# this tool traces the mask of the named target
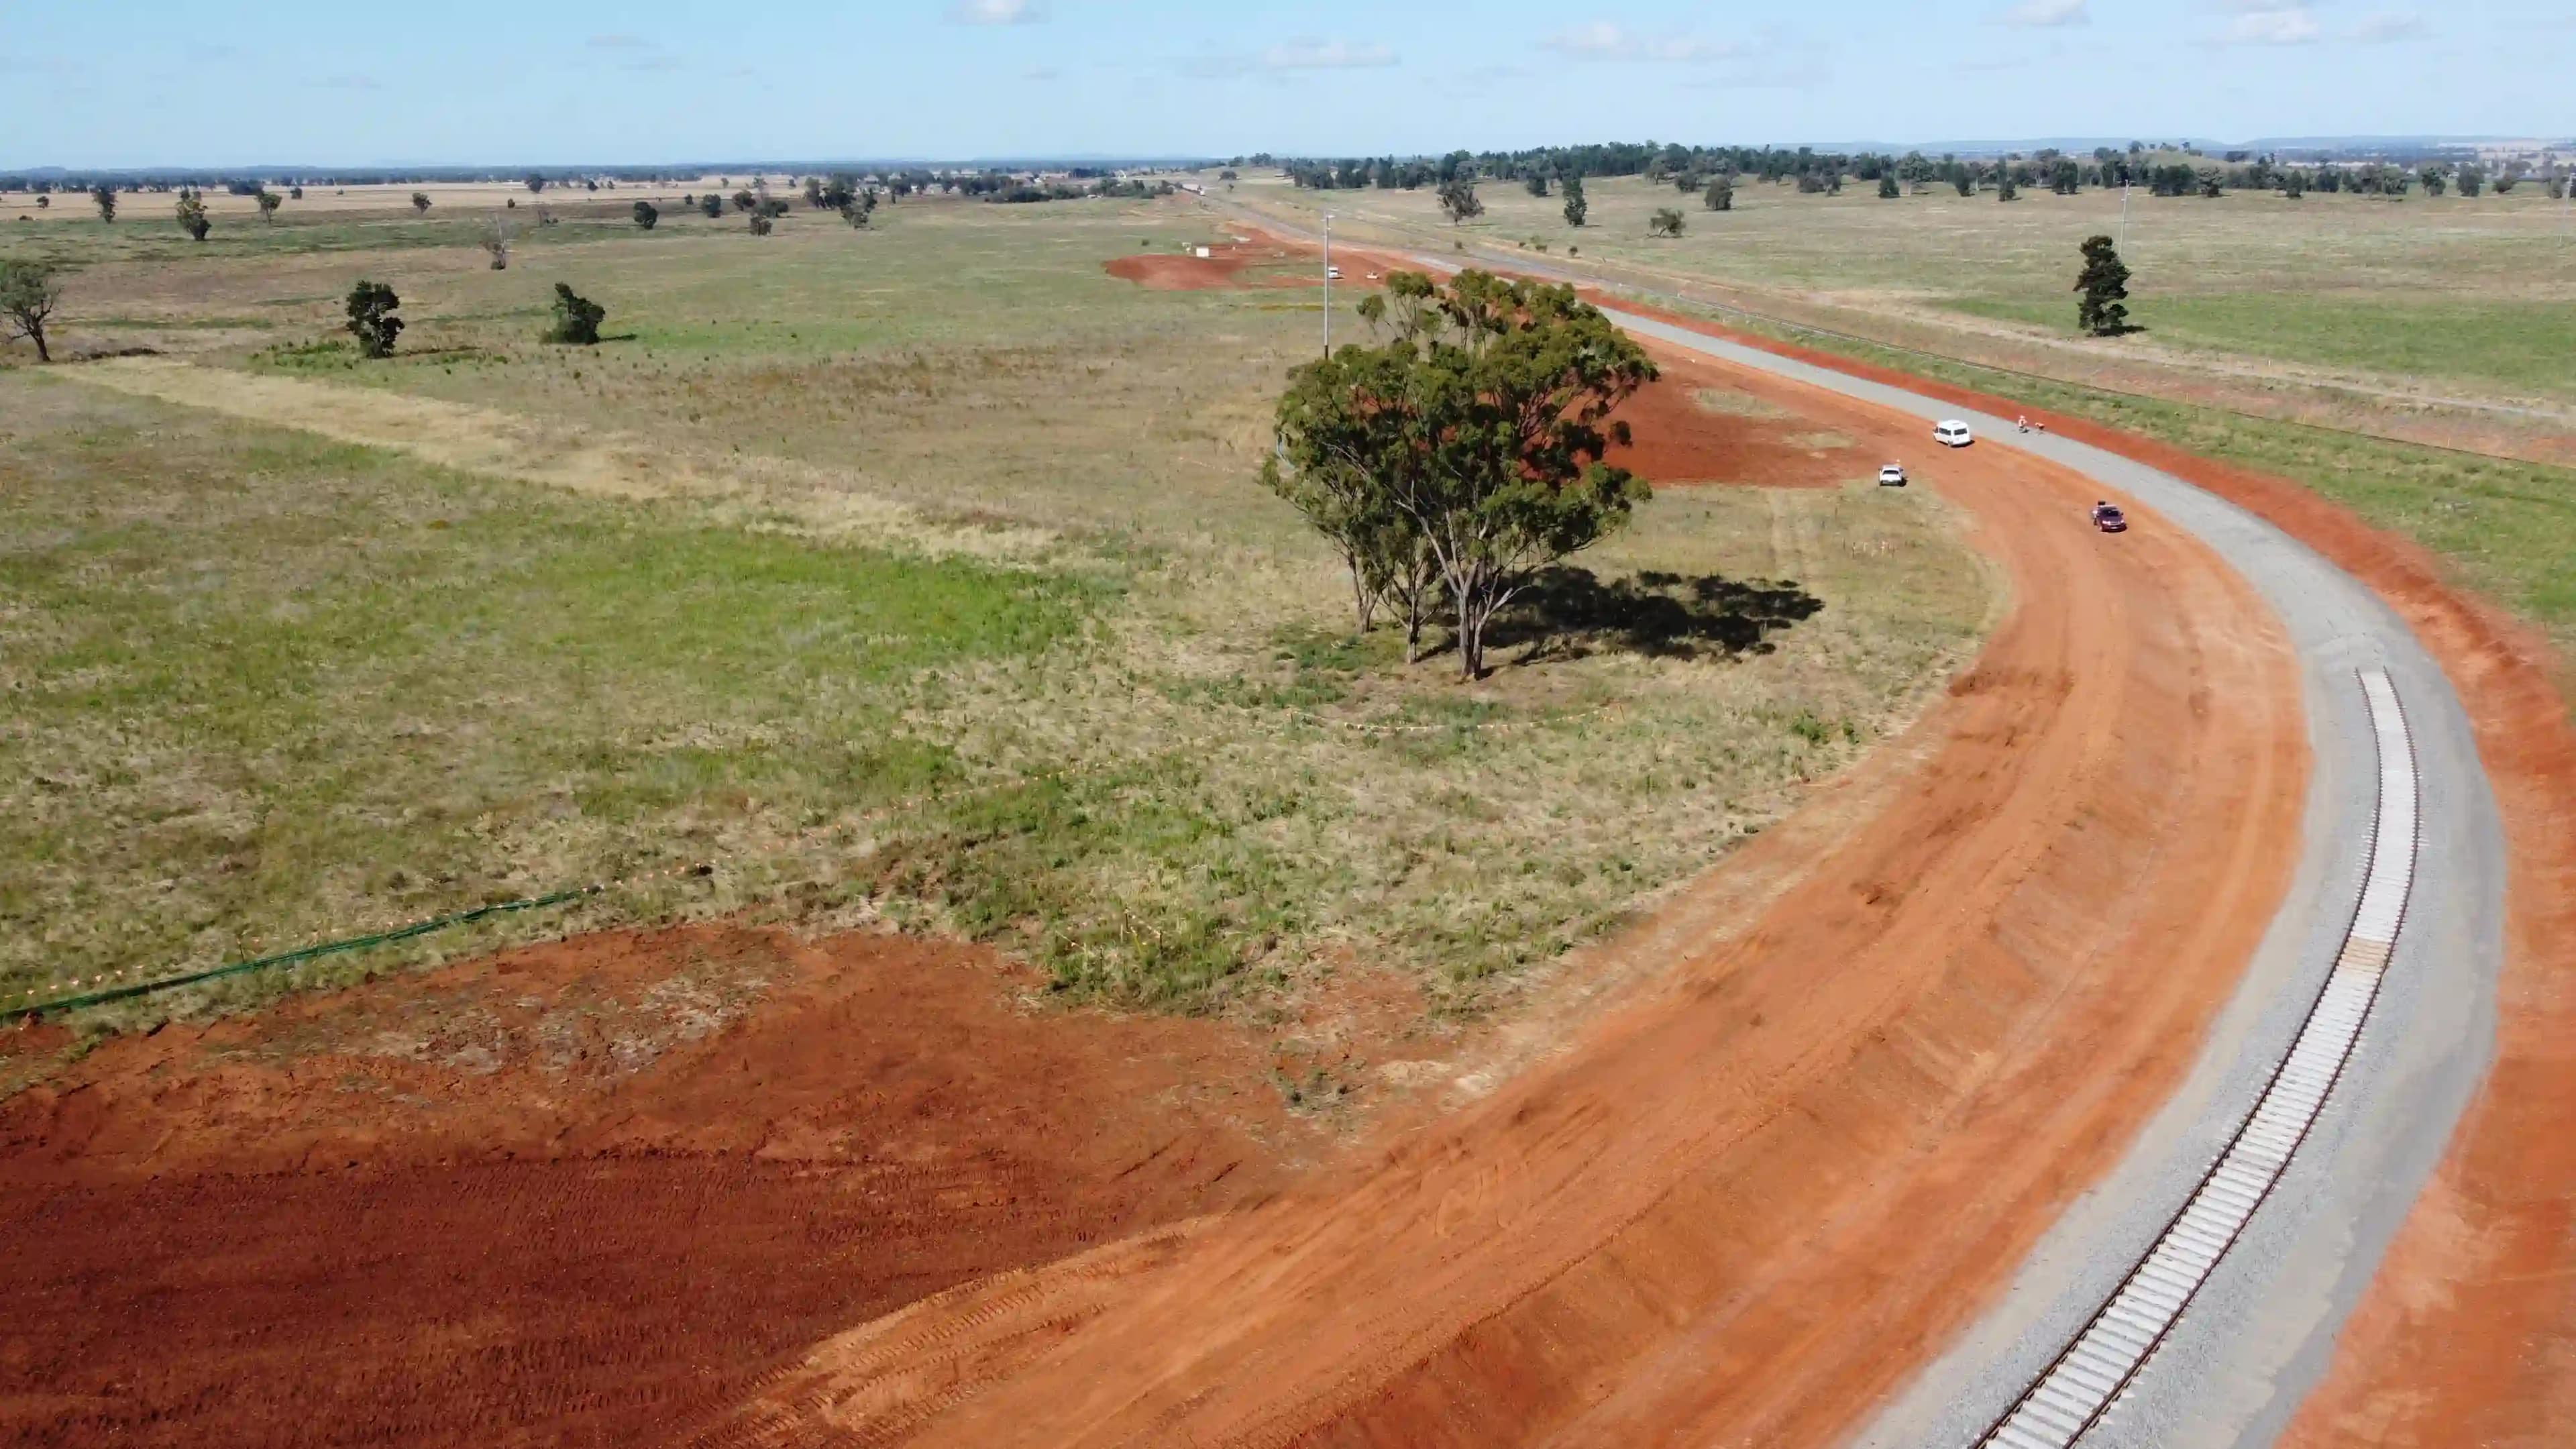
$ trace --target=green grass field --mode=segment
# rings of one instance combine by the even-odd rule
[[[2540,187],[2526,186],[2504,196],[2379,198],[2231,193],[2222,199],[2132,197],[2126,232],[2141,345],[2315,368],[2397,386],[2431,383],[2469,397],[2526,397],[2576,404],[2576,369],[2565,365],[2576,339],[2576,226]],[[1541,240],[1554,251],[1725,282],[1864,320],[1873,314],[1937,325],[1943,313],[2001,321],[2041,337],[2074,338],[2076,249],[2086,235],[2122,232],[2120,193],[2095,189],[2067,198],[2030,190],[2008,205],[1988,193],[1964,199],[1947,187],[1885,201],[1860,184],[1838,196],[1800,195],[1792,187],[1745,180],[1729,213],[1704,211],[1698,198],[1633,178],[1591,182],[1589,226],[1567,226],[1558,198],[1536,199],[1514,182],[1480,187],[1487,215],[1458,229],[1447,226],[1430,191],[1299,192],[1265,175],[1246,179],[1241,198],[1302,215],[1331,205],[1347,230],[1374,222],[1508,246]],[[1679,207],[1688,220],[1679,240],[1647,238],[1646,219],[1658,207]]]
[[[708,861],[715,873],[623,884],[563,915],[505,920],[309,973],[322,982],[569,928],[723,914],[823,928],[880,923],[986,939],[1038,962],[1072,998],[1275,1019],[1346,971],[1400,971],[1443,1009],[1472,1010],[1761,829],[1924,701],[1984,628],[1991,590],[1937,498],[1918,491],[1668,491],[1559,592],[1570,612],[1524,614],[1485,682],[1401,662],[1390,634],[1350,639],[1335,562],[1253,479],[1281,375],[1313,346],[1314,297],[1290,291],[1144,292],[1102,273],[1108,258],[1206,233],[1175,211],[1101,203],[1016,209],[960,203],[899,207],[868,234],[801,212],[766,239],[707,222],[562,233],[493,272],[466,234],[424,244],[410,218],[318,223],[330,246],[140,251],[119,239],[81,272],[57,329],[72,349],[146,344],[181,360],[193,407],[82,381],[84,364],[0,369],[0,481],[13,521],[0,561],[0,663],[14,712],[0,743],[0,853],[29,865],[0,884],[0,1001],[115,972],[176,970],[500,899]],[[411,324],[393,361],[361,364],[338,347],[336,299],[359,274],[395,284]],[[574,350],[535,341],[556,279],[608,305],[608,343]],[[1678,636],[1603,625],[1581,600],[1690,591],[1708,581]],[[281,981],[244,980],[103,1015],[106,1020],[258,999]],[[439,438],[480,418],[510,424],[473,471],[437,465]],[[633,463],[599,486],[549,487],[585,449]],[[365,442],[368,398],[415,407],[419,429]],[[682,474],[733,479],[723,499],[659,484]],[[389,245],[341,247],[377,224]]]

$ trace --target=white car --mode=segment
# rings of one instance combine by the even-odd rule
[[[1891,463],[1880,468],[1876,479],[1880,486],[1906,487],[1909,480],[1903,467],[1899,464]]]
[[[1966,422],[1955,420],[1945,420],[1936,424],[1934,435],[1936,442],[1949,447],[1966,447],[1974,441],[1971,431]]]
[[[1341,280],[1343,275],[1339,266],[1326,267],[1326,276],[1328,280]]]

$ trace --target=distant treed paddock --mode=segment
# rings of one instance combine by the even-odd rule
[[[1749,177],[1814,192],[1838,192],[1847,181],[1924,190],[1947,185],[1965,194],[2130,186],[2164,196],[2219,196],[2231,191],[2340,192],[2381,195],[2506,192],[2528,182],[2565,196],[2566,166],[2552,153],[2495,159],[2456,146],[2400,147],[2369,153],[2228,150],[2217,154],[2135,141],[2077,153],[2048,148],[1980,155],[1624,142],[1408,157],[1306,158],[1259,153],[1222,163],[1225,182],[1242,166],[1278,167],[1300,188],[1415,190],[1485,180],[1525,182],[1536,191],[1570,178],[1640,176],[1698,194],[1711,182]],[[956,166],[862,164],[513,168],[41,171],[0,176],[0,194],[40,198],[37,209],[51,213],[53,197],[86,197],[101,188],[122,196],[196,191],[251,202],[263,215],[315,192],[385,192],[398,202],[422,185],[522,188],[535,195],[736,186],[773,178],[809,192],[828,176],[875,189],[895,200],[934,192],[1002,202],[1033,202],[1099,196],[1147,197],[1204,187],[1168,178],[1220,169],[1218,161],[1181,160]]]
[[[2160,196],[2220,196],[2229,191],[2338,192],[2397,196],[2418,186],[2435,195],[2453,186],[2469,197],[2534,181],[2563,197],[2566,167],[2551,153],[2488,161],[2455,148],[2400,148],[2369,154],[2226,151],[2214,156],[2186,146],[2163,147],[2137,142],[2075,154],[2052,148],[1988,155],[1819,151],[1811,147],[1689,146],[1648,142],[1555,147],[1507,152],[1454,151],[1440,157],[1315,159],[1257,154],[1235,163],[1278,167],[1299,187],[1318,189],[1438,189],[1480,179],[1525,182],[1537,193],[1565,178],[1641,176],[1695,194],[1712,182],[1747,176],[1812,192],[1839,192],[1846,181],[1898,183],[1920,191],[1947,185],[1966,195],[1989,189],[2006,197],[2030,187],[2068,193],[2084,187],[2136,187]]]
[[[616,193],[645,190],[656,196],[709,189],[719,196],[760,185],[802,194],[809,205],[841,208],[820,198],[828,187],[898,201],[917,195],[953,195],[1006,204],[1107,197],[1145,200],[1199,187],[1199,182],[1174,182],[1161,167],[1031,164],[1012,167],[830,166],[810,168],[614,168],[599,170],[516,170],[339,173],[297,170],[251,173],[190,170],[0,175],[0,204],[19,196],[19,220],[132,219],[133,215],[83,203],[56,208],[55,199],[85,203],[102,193],[113,199],[151,195],[202,196],[215,216],[256,215],[267,221],[306,208],[410,208],[425,214],[444,197],[482,206],[515,206],[522,195],[548,199],[620,200]]]

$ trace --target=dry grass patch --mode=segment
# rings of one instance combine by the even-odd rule
[[[2119,192],[2094,188],[2069,198],[2026,189],[2017,203],[1958,197],[1947,187],[1890,201],[1853,186],[1839,196],[1799,195],[1793,186],[1740,182],[1732,212],[1706,213],[1693,198],[1634,177],[1590,182],[1590,226],[1567,228],[1558,203],[1497,182],[1480,188],[1488,215],[1463,229],[1447,226],[1430,191],[1299,192],[1270,176],[1244,180],[1240,198],[1303,217],[1329,203],[1346,233],[1364,237],[1371,222],[1445,247],[1450,237],[1499,248],[1534,233],[1581,245],[1582,259],[1737,288],[1745,302],[1916,345],[1981,357],[1972,340],[1996,321],[2027,344],[2011,361],[2070,377],[2113,358],[2234,367],[2245,376],[2342,380],[2400,395],[2431,393],[2486,402],[2528,402],[2576,417],[2576,372],[2561,364],[2576,343],[2576,253],[2567,246],[2561,209],[2536,185],[2482,198],[2239,194],[2216,200],[2131,196],[2125,228]],[[2108,344],[2076,338],[2073,287],[2078,243],[2094,233],[2126,234],[2123,256],[2133,268],[2131,317],[2148,331]],[[1645,224],[1653,209],[1680,204],[1689,221],[1680,239],[1648,239]]]
[[[800,220],[767,240],[675,229],[559,246],[527,275],[471,271],[437,248],[399,248],[352,263],[400,288],[413,326],[392,364],[349,365],[311,314],[259,348],[213,339],[184,367],[118,365],[91,387],[8,373],[1,471],[24,524],[0,562],[5,672],[24,707],[0,738],[11,856],[39,863],[0,891],[0,991],[144,962],[199,966],[268,944],[681,861],[715,861],[711,880],[611,892],[566,921],[512,921],[424,949],[451,953],[569,924],[728,912],[826,926],[886,920],[1004,943],[1084,998],[1273,1017],[1355,965],[1406,973],[1461,1011],[1713,862],[1914,711],[1982,632],[1992,592],[1937,498],[1918,490],[1670,492],[1512,626],[1493,676],[1462,687],[1444,658],[1408,668],[1389,634],[1350,639],[1333,560],[1254,477],[1279,379],[1310,347],[1315,311],[1247,293],[1146,293],[1102,275],[1103,259],[1173,235],[1167,215],[1092,203],[1061,208],[909,207],[872,235]],[[311,287],[310,259],[261,254],[211,261],[179,280],[121,261],[157,306]],[[559,275],[610,305],[609,342],[586,350],[536,344],[542,289]],[[1031,540],[995,560],[957,540]]]

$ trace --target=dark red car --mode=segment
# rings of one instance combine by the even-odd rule
[[[2125,532],[2127,525],[2125,516],[2120,508],[2106,501],[2096,503],[2091,512],[2091,520],[2097,530],[2107,533]]]

